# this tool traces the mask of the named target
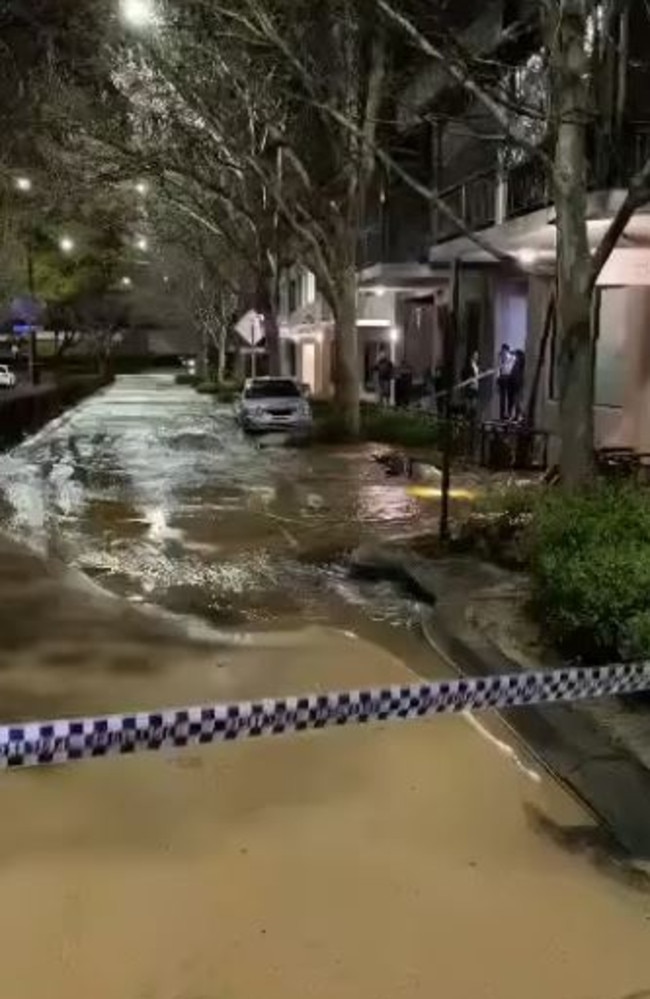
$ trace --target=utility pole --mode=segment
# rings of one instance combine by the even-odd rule
[[[458,322],[459,286],[459,262],[456,257],[451,263],[450,284],[450,304],[443,333],[444,412],[443,421],[442,448],[441,507],[439,525],[439,539],[443,542],[449,541],[449,498],[451,475],[451,462],[453,441],[452,436],[452,395],[454,379],[454,354]]]
[[[38,383],[37,359],[37,346],[36,329],[34,321],[35,317],[33,313],[29,327],[29,357],[28,361],[29,375],[30,382],[33,387]],[[26,250],[28,287],[30,299],[30,304],[34,307],[36,301],[32,235],[30,231],[27,237]]]

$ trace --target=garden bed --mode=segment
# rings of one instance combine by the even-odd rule
[[[558,488],[547,489],[519,488],[491,497],[486,507],[461,526],[456,544],[464,551],[470,551],[508,567],[526,571],[531,580],[531,607],[535,617],[556,649],[567,659],[592,664],[650,658],[650,497],[647,491],[634,486],[599,484],[584,492],[566,492]]]

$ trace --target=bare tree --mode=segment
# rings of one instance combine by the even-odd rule
[[[118,69],[119,84],[132,105],[133,136],[127,141],[99,136],[95,147],[110,147],[147,166],[177,207],[231,244],[233,252],[248,256],[256,273],[255,306],[266,315],[267,339],[277,340],[276,310],[281,257],[301,258],[311,267],[336,319],[336,394],[350,433],[358,431],[359,389],[356,323],[356,271],[358,234],[363,221],[367,192],[376,166],[373,144],[387,79],[387,43],[369,0],[326,0],[316,8],[304,0],[297,5],[286,0],[256,0],[208,5],[196,0],[170,17],[169,30],[129,48]],[[338,122],[331,109],[344,116],[346,124]]]

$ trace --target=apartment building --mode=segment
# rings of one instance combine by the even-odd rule
[[[332,395],[335,357],[334,321],[329,307],[318,290],[315,277],[304,265],[296,264],[284,271],[280,280],[279,327],[282,371],[308,385],[312,394],[316,396]],[[357,312],[358,359],[359,381],[362,395],[373,396],[375,389],[374,369],[380,350],[390,352],[396,362],[403,353],[401,315],[398,290],[393,286],[384,286],[371,282],[366,289],[360,279]],[[422,270],[429,281],[430,269],[425,265]]]
[[[554,284],[556,228],[549,182],[537,160],[490,138],[495,126],[480,104],[450,85],[448,74],[433,64],[421,68],[400,97],[398,125],[414,152],[411,168],[438,190],[466,228],[518,264],[504,264],[459,230],[437,211],[429,212],[421,199],[418,208],[399,182],[383,195],[368,233],[369,257],[386,257],[365,270],[370,285],[400,260],[401,273],[416,273],[423,260],[422,244],[429,234],[427,258],[434,287],[455,260],[460,264],[460,326],[456,352],[457,372],[476,348],[483,370],[494,368],[501,343],[526,351],[527,389],[531,394],[536,370],[540,375],[535,393],[537,423],[553,434],[557,427],[557,386],[555,329],[550,321],[548,337],[543,335]],[[598,444],[627,444],[650,451],[650,286],[650,213],[638,212],[628,225],[600,279],[599,330],[595,383],[595,423]],[[590,242],[595,246],[621,202],[629,180],[650,155],[650,24],[643,0],[633,0],[628,6],[621,5],[609,27],[606,65],[598,105],[599,118],[591,129],[588,219]],[[466,50],[509,63],[513,109],[522,101],[529,108],[539,107],[540,136],[547,96],[534,9],[510,0],[492,0],[476,17],[458,25],[458,36]],[[427,299],[427,334],[433,356],[440,352],[440,310],[446,308],[446,294],[441,287]],[[517,51],[499,48],[514,18],[526,18],[530,29],[517,34]],[[494,379],[487,377],[482,390],[483,417],[496,415]],[[598,7],[593,18],[593,35],[585,44],[598,45],[601,26]],[[390,229],[401,224],[411,228],[410,236],[393,237]],[[404,319],[404,344],[407,351],[412,327]],[[399,292],[404,305],[409,296]]]

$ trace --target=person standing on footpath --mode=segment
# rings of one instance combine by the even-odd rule
[[[523,395],[525,375],[525,355],[523,350],[518,349],[514,353],[514,360],[508,383],[508,413],[509,419],[520,420],[523,418]]]
[[[478,404],[480,377],[479,352],[476,350],[472,352],[464,373],[465,389],[464,395],[465,395],[467,415],[472,421],[476,418],[478,411]]]
[[[499,417],[502,422],[508,421],[510,415],[510,410],[509,406],[510,398],[510,380],[515,361],[515,356],[511,351],[509,345],[504,343],[501,347],[499,353],[497,377],[497,383],[499,394]]]
[[[382,405],[389,406],[391,402],[391,390],[394,373],[393,365],[386,351],[382,349],[379,354],[375,368],[377,377],[379,402]]]

